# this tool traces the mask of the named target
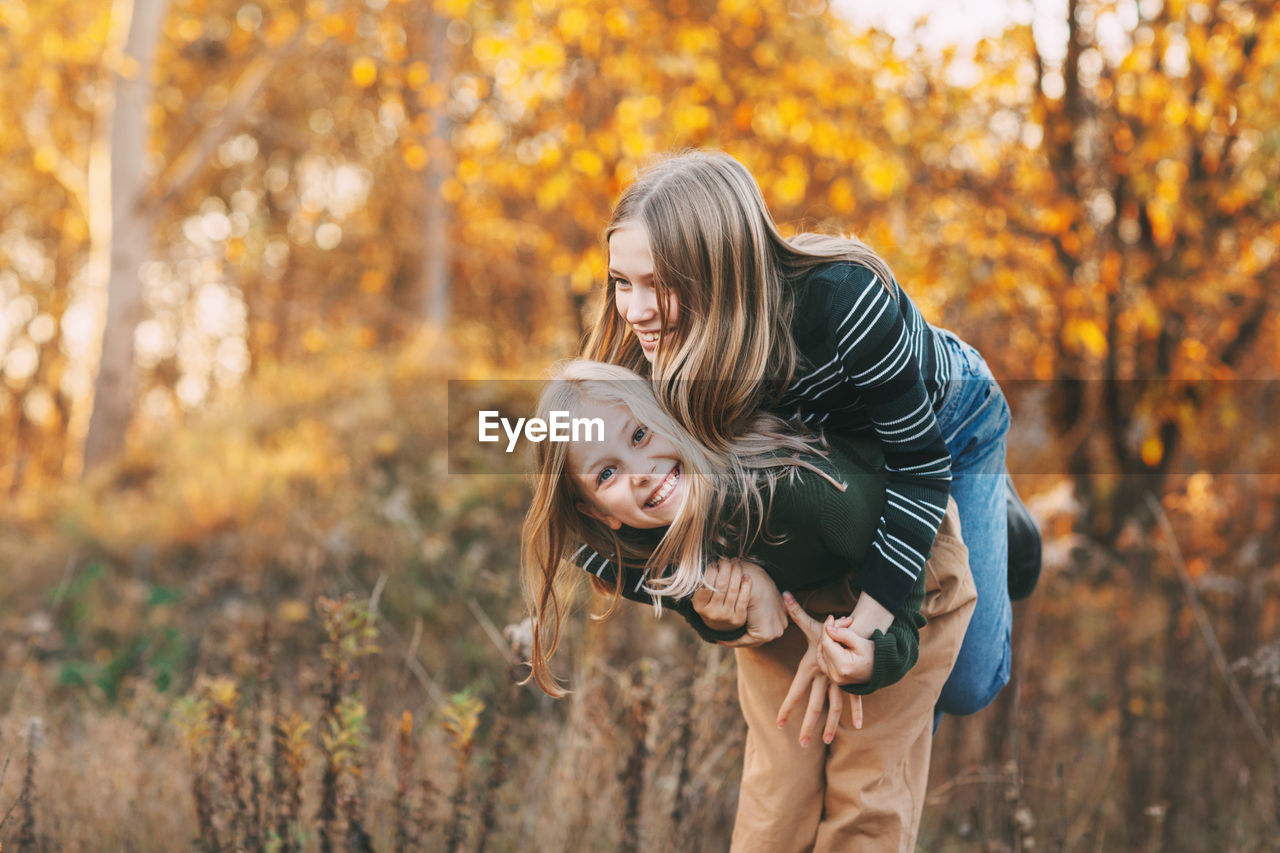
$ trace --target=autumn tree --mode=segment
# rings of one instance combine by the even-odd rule
[[[1217,471],[1267,466],[1258,442],[1228,445],[1245,404],[1237,378],[1275,371],[1255,345],[1274,324],[1274,296],[1280,273],[1280,209],[1271,190],[1280,167],[1273,139],[1280,30],[1271,3],[1161,4],[1101,3],[1073,0],[1067,9],[1068,39],[1063,57],[1047,61],[1029,26],[1009,32],[1003,44],[985,44],[976,59],[984,74],[969,112],[990,128],[980,135],[961,109],[949,123],[973,162],[927,173],[938,197],[929,220],[955,232],[950,248],[978,247],[966,294],[1011,316],[1013,348],[1003,355],[1026,364],[1012,375],[1054,382],[1053,417],[1066,463],[1091,511],[1085,527],[1113,539],[1147,490],[1158,493],[1180,458]],[[957,203],[967,211],[968,222],[954,225],[944,220]]]

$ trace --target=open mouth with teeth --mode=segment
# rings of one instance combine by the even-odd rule
[[[644,504],[645,508],[652,509],[662,505],[673,493],[680,479],[681,473],[681,466],[677,464]]]
[[[635,329],[635,333],[642,344],[647,347],[656,345],[662,337],[662,331],[643,331]]]

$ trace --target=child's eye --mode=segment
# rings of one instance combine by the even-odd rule
[[[636,429],[632,436],[633,444],[639,444],[647,436],[647,427],[640,425]]]
[[[597,484],[602,484],[611,479],[616,469],[612,466],[607,466],[601,470],[597,478]]]
[[[616,290],[621,290],[625,291],[630,289],[630,284],[627,280],[615,277],[609,277],[609,284]]]

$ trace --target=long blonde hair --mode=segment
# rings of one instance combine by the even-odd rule
[[[893,276],[885,261],[857,238],[802,234],[789,241],[778,232],[756,180],[738,160],[719,151],[690,151],[667,157],[644,170],[620,197],[604,235],[605,241],[623,223],[640,222],[647,229],[654,266],[654,281],[663,327],[668,294],[674,294],[680,311],[672,346],[662,346],[650,372],[637,340],[615,309],[615,285],[610,278],[595,326],[583,349],[584,357],[619,364],[650,375],[663,405],[703,444],[723,452],[763,405],[776,401],[795,377],[800,357],[791,331],[799,281],[816,267],[842,260],[870,268],[892,295]]]
[[[744,556],[763,533],[775,483],[802,467],[844,488],[810,460],[824,451],[820,436],[802,434],[775,416],[759,413],[726,452],[717,452],[701,444],[660,405],[648,381],[623,366],[578,359],[559,366],[540,397],[537,416],[547,421],[551,412],[578,412],[587,401],[627,407],[638,421],[669,440],[677,450],[683,466],[684,497],[674,520],[658,541],[625,527],[619,532],[577,510],[579,495],[569,471],[569,443],[546,441],[536,444],[533,498],[523,526],[522,588],[533,626],[531,676],[546,693],[559,697],[565,692],[549,669],[549,659],[557,648],[567,608],[582,570],[569,565],[574,548],[589,547],[618,566],[645,572],[646,588],[660,613],[663,598],[683,598],[701,588],[708,556]],[[599,590],[612,596],[605,618],[612,612],[620,596],[624,571],[618,571],[611,589],[591,575]]]

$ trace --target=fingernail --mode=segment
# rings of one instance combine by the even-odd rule
[[[781,718],[783,719],[778,719],[776,723],[778,728],[783,728],[785,724],[785,718]]]
[[[803,747],[808,747],[810,741],[808,737],[802,737],[800,740],[800,745]]]
[[[783,591],[782,596],[783,600],[788,603],[794,602],[794,598],[790,592]]]
[[[858,719],[855,723],[855,729],[860,730],[862,727],[862,721]]]
[[[828,735],[823,737],[824,743],[825,743],[829,745],[832,741],[833,739],[832,737]]]

